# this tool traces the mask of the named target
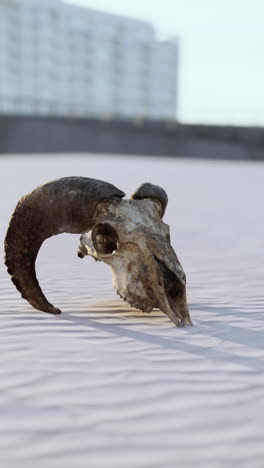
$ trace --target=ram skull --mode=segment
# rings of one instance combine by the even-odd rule
[[[123,200],[124,193],[112,185],[101,181],[80,177],[69,177],[50,182],[37,188],[20,200],[11,220],[5,241],[6,265],[14,283],[23,296],[34,308],[57,315],[61,311],[48,302],[42,291],[36,278],[35,263],[40,246],[47,237],[64,232],[81,234],[78,256],[82,257],[88,255],[111,266],[114,287],[120,296],[131,305],[145,312],[150,312],[154,308],[159,308],[178,326],[192,325],[186,299],[186,278],[182,267],[170,243],[169,226],[162,221],[168,200],[166,192],[160,187],[147,183],[140,186],[129,200]]]

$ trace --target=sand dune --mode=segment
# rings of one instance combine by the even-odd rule
[[[49,299],[63,310],[62,316],[53,317],[34,310],[20,297],[2,265],[0,269],[0,362],[0,466],[4,468],[72,467],[157,468],[193,467],[206,468],[264,468],[263,428],[264,424],[264,335],[263,250],[264,224],[262,215],[264,166],[260,164],[171,160],[134,159],[88,157],[33,158],[1,158],[1,243],[4,236],[9,217],[19,197],[41,182],[60,176],[79,174],[108,180],[130,194],[138,184],[147,180],[164,185],[170,200],[165,220],[171,225],[172,243],[187,272],[189,305],[194,327],[179,330],[159,310],[147,315],[130,308],[114,295],[109,268],[86,258],[81,261],[77,256],[78,236],[60,235],[46,241],[41,250],[37,266],[40,282]]]

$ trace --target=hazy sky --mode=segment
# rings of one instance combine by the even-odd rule
[[[179,116],[182,121],[192,121],[260,125],[264,125],[264,0],[106,0],[67,0],[71,3],[77,4],[118,14],[134,17],[152,22],[158,33],[163,36],[179,36],[181,40],[180,73],[180,80],[179,91],[180,97]]]

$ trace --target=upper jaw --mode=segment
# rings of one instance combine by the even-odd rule
[[[158,278],[156,291],[154,291],[160,310],[164,312],[176,326],[183,327],[187,325],[192,325],[188,309],[186,295],[186,277],[183,269],[170,242],[154,234],[148,236],[148,244],[146,246],[156,265],[156,273]]]
[[[186,287],[180,279],[168,268],[166,264],[156,259],[160,276],[162,290],[158,297],[159,307],[170,319],[175,325],[179,327],[183,327],[187,325],[193,325],[189,314],[186,297]]]
[[[178,327],[192,326],[193,324],[191,320],[186,302],[183,305],[175,303],[174,306],[165,293],[162,298],[159,301],[159,307],[162,312],[166,314],[173,323]]]

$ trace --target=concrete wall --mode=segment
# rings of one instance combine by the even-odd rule
[[[103,121],[88,119],[75,119],[28,117],[0,116],[0,153],[15,153],[84,152],[170,156],[180,156],[200,158],[264,160],[264,128],[206,126],[202,125],[176,125],[159,122],[143,122]]]

